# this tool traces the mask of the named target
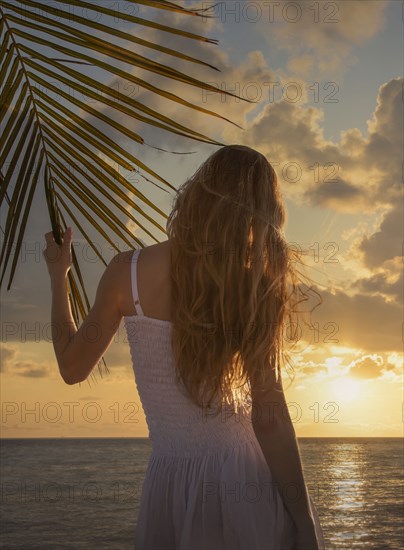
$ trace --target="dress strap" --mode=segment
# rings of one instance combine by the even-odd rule
[[[139,301],[138,289],[137,278],[137,264],[141,248],[134,250],[132,255],[131,268],[131,279],[133,299],[136,312],[139,315],[144,315]]]

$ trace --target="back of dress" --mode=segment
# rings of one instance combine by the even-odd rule
[[[137,262],[140,250],[135,250],[132,256],[131,277],[133,298],[137,314],[124,317],[136,383],[149,430],[152,450],[143,486],[135,537],[135,549],[140,550],[174,549],[189,550],[293,550],[295,538],[295,527],[278,490],[254,432],[249,414],[241,410],[236,414],[230,404],[217,415],[199,407],[191,401],[184,387],[176,380],[171,343],[172,322],[145,316],[140,305],[137,284]],[[321,529],[316,510],[312,504],[321,539]]]

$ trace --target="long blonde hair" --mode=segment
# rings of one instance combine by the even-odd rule
[[[251,397],[251,382],[259,380],[259,386],[266,392],[279,378],[282,355],[290,362],[283,348],[283,331],[288,318],[295,327],[292,316],[298,303],[307,300],[307,293],[299,284],[301,277],[295,265],[300,259],[297,251],[286,243],[283,231],[286,214],[275,171],[264,155],[249,147],[240,145],[223,146],[213,153],[177,191],[172,210],[168,218],[166,229],[171,245],[172,348],[174,353],[177,378],[182,381],[192,401],[200,407],[209,407],[216,395],[220,395],[220,404],[231,403],[244,406]]]

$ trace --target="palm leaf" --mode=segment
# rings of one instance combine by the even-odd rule
[[[195,104],[132,73],[133,68],[180,82],[184,90],[188,86],[252,102],[192,77],[185,65],[190,63],[213,70],[219,70],[208,62],[188,55],[183,47],[179,50],[140,37],[138,32],[123,31],[116,23],[122,21],[174,35],[190,41],[197,41],[215,45],[219,41],[186,30],[186,17],[207,17],[202,9],[188,9],[168,0],[128,0],[128,4],[183,14],[185,23],[180,29],[119,10],[113,9],[102,2],[90,3],[83,0],[54,0],[51,4],[29,0],[0,0],[0,122],[2,130],[0,138],[0,205],[6,209],[5,222],[0,250],[0,287],[10,266],[6,290],[11,289],[35,193],[38,186],[43,186],[49,219],[56,242],[60,244],[67,225],[75,225],[105,266],[107,262],[91,241],[87,226],[118,251],[111,235],[133,248],[134,241],[141,247],[143,242],[121,221],[129,219],[159,243],[151,227],[165,233],[164,224],[158,219],[167,220],[167,215],[123,175],[115,166],[137,173],[148,184],[166,192],[177,189],[162,176],[95,126],[94,120],[117,132],[127,140],[146,146],[142,134],[115,120],[115,114],[122,113],[129,119],[196,141],[220,146],[224,144],[154,109],[89,75],[85,68],[90,66],[107,74],[107,80],[122,79],[184,107],[239,126],[221,114]],[[68,274],[68,295],[72,313],[77,326],[87,316],[90,306],[76,252],[72,246],[72,267]],[[183,71],[136,52],[139,47],[164,54],[185,64]],[[96,17],[82,17],[83,10],[92,10]],[[90,107],[88,98],[98,101],[101,108]],[[86,121],[79,116],[80,111],[90,115]],[[53,93],[59,94],[59,100],[52,98]]]

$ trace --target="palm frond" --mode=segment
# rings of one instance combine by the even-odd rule
[[[213,65],[186,53],[140,37],[138,32],[123,31],[116,23],[122,21],[177,36],[182,39],[216,45],[217,40],[134,15],[135,7],[139,6],[183,14],[185,20],[187,16],[207,17],[204,9],[188,9],[170,1],[158,0],[128,0],[134,7],[133,13],[109,7],[102,2],[90,3],[83,0],[54,0],[51,4],[30,0],[0,0],[0,122],[2,130],[0,138],[0,203],[6,210],[0,253],[0,287],[9,268],[7,291],[11,288],[35,193],[39,185],[43,187],[49,219],[56,242],[60,244],[67,225],[75,225],[102,262],[108,264],[93,243],[85,224],[118,251],[112,235],[132,247],[135,241],[141,247],[143,242],[121,220],[131,220],[154,240],[159,242],[147,224],[164,233],[165,229],[159,218],[167,219],[167,215],[120,172],[119,168],[136,173],[148,184],[167,192],[176,188],[145,163],[108,136],[108,130],[113,130],[132,142],[145,145],[140,131],[134,131],[114,119],[120,113],[137,122],[136,128],[143,124],[196,141],[220,146],[224,144],[107,85],[106,80],[121,79],[182,106],[239,126],[221,114],[195,104],[132,73],[133,68],[178,82],[184,87],[188,86],[253,102],[192,77],[186,69],[182,71],[139,53],[135,48],[143,48],[169,56],[184,63],[219,71]],[[68,292],[72,313],[77,326],[87,316],[90,306],[77,255],[72,249],[72,267],[68,275]],[[88,66],[103,73],[102,82],[88,72]],[[95,126],[98,121],[109,129],[104,132]],[[84,17],[85,10],[92,10],[96,17]],[[89,101],[97,101],[101,107],[96,108],[89,106]],[[79,116],[80,111],[89,115],[87,121]],[[58,94],[58,101],[51,95]]]

